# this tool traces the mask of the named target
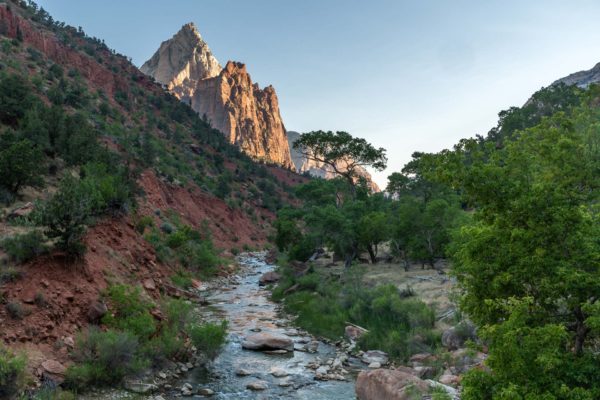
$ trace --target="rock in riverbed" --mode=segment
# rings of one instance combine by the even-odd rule
[[[396,370],[376,369],[375,370],[363,371],[358,375],[355,388],[358,400],[405,400],[412,399],[416,393],[427,393],[429,386],[427,383],[415,376],[406,372]]]
[[[266,350],[281,350],[294,351],[294,343],[289,337],[277,334],[265,332],[260,332],[258,333],[247,336],[242,343],[242,348],[250,350],[255,350],[259,351]]]

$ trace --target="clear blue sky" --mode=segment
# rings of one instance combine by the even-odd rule
[[[138,66],[151,56],[162,41],[168,39],[185,23],[194,21],[220,63],[235,60],[245,62],[254,81],[263,86],[271,83],[277,90],[284,122],[288,130],[345,130],[388,149],[389,168],[375,175],[377,183],[384,186],[387,174],[400,169],[414,151],[437,151],[451,146],[460,138],[485,133],[494,125],[499,111],[513,105],[522,105],[534,91],[569,73],[590,68],[600,60],[600,1],[508,0],[503,1],[297,0],[101,0],[39,0],[40,4],[57,19],[82,28],[90,35],[104,39],[110,47],[131,57]]]

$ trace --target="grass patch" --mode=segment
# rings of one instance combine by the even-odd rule
[[[273,300],[283,302],[286,311],[297,316],[295,323],[314,334],[336,340],[343,336],[345,326],[350,322],[364,327],[370,331],[362,337],[357,345],[364,350],[380,349],[388,353],[390,357],[400,360],[406,360],[413,354],[425,351],[433,351],[440,344],[440,333],[434,329],[435,317],[433,309],[411,294],[407,296],[406,290],[400,290],[392,285],[382,285],[375,288],[366,288],[362,282],[363,271],[357,268],[346,272],[341,278],[310,269],[308,273],[296,278],[288,267],[283,267],[281,271],[283,278],[273,290],[272,295]]]

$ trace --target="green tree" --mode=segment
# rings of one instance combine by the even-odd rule
[[[370,144],[365,139],[352,137],[349,133],[341,131],[336,132],[326,131],[315,131],[302,134],[298,140],[294,143],[293,147],[310,160],[325,164],[330,167],[338,175],[344,178],[352,188],[354,187],[359,177],[357,170],[361,167],[370,167],[378,171],[383,171],[387,165],[386,149],[381,148],[377,148]]]
[[[45,234],[50,238],[58,238],[57,247],[71,255],[79,255],[83,253],[85,249],[82,239],[86,228],[86,224],[92,212],[93,204],[93,200],[86,186],[81,184],[79,180],[68,174],[61,182],[58,191],[47,201],[39,206],[37,217],[38,222],[45,227]]]
[[[16,127],[20,119],[24,116],[26,111],[31,107],[32,102],[31,89],[24,78],[15,74],[9,74],[0,78],[0,122]]]
[[[560,113],[523,132],[499,150],[491,142],[483,148],[474,140],[464,140],[451,152],[444,152],[439,156],[442,161],[440,174],[454,187],[461,188],[467,200],[477,208],[473,222],[461,229],[453,246],[454,272],[463,290],[461,307],[477,324],[484,327],[485,336],[490,342],[490,372],[473,372],[465,382],[465,399],[543,398],[548,399],[591,399],[600,397],[600,384],[596,377],[600,362],[598,350],[599,326],[594,323],[600,315],[600,221],[598,204],[600,183],[600,137],[597,123],[600,113],[597,108],[584,106],[569,117]]]
[[[23,186],[33,186],[40,187],[43,183],[42,174],[43,162],[44,158],[42,153],[33,143],[26,139],[21,140],[16,140],[9,144],[5,141],[1,141],[7,146],[0,149],[0,186],[16,195]]]

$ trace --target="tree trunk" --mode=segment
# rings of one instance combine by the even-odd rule
[[[347,269],[351,267],[352,262],[356,256],[357,254],[357,246],[355,245],[353,245],[352,250],[351,252],[346,254],[345,261],[345,268]]]
[[[576,323],[575,330],[575,338],[574,351],[576,355],[581,355],[585,342],[585,340],[589,332],[589,328],[585,324],[585,320],[586,318],[579,306],[575,310]]]
[[[368,244],[367,246],[367,250],[371,259],[371,263],[374,264],[376,264],[377,263],[376,254],[371,244]]]

